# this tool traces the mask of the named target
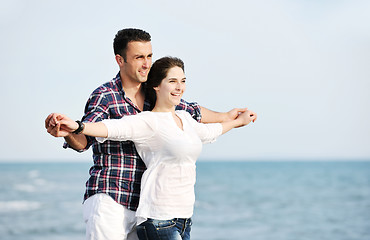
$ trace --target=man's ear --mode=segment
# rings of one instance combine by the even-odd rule
[[[118,54],[116,54],[115,57],[116,61],[119,66],[122,66],[125,62],[124,58],[120,55]]]

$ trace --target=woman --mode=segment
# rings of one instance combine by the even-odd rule
[[[195,198],[194,190],[195,178],[195,162],[201,151],[202,143],[208,143],[214,141],[220,135],[234,128],[244,126],[251,122],[256,120],[256,114],[248,110],[240,114],[235,120],[223,123],[203,124],[196,122],[186,111],[175,111],[175,107],[179,102],[185,90],[186,82],[183,63],[180,59],[171,57],[164,57],[154,63],[149,73],[147,83],[147,97],[155,104],[151,112],[143,112],[136,115],[94,123],[86,123],[76,122],[61,114],[50,122],[54,125],[59,124],[61,129],[71,132],[81,132],[86,135],[97,137],[98,141],[102,142],[108,139],[120,141],[133,140],[140,156],[146,165],[147,169],[143,175],[142,180],[139,206],[136,213],[138,220],[137,232],[140,239],[165,239],[174,240],[181,239],[190,240],[191,219]]]

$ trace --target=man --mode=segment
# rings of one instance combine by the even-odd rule
[[[50,118],[55,118],[55,114],[50,114],[45,121],[45,126],[50,134],[56,137],[64,137],[66,142],[64,147],[70,147],[79,151],[86,151],[91,145],[93,149],[94,164],[90,170],[90,177],[86,184],[86,191],[84,197],[84,217],[86,224],[86,239],[105,239],[109,240],[138,239],[134,230],[136,221],[135,214],[139,200],[141,176],[145,170],[145,166],[137,153],[133,143],[129,141],[124,142],[110,141],[99,143],[94,139],[78,133],[83,129],[78,129],[75,133],[71,134],[61,129],[59,125],[53,127],[49,125]],[[115,58],[120,70],[115,78],[96,89],[90,96],[85,108],[85,114],[81,120],[85,122],[95,122],[110,118],[121,118],[127,115],[136,114],[141,111],[149,110],[151,104],[145,101],[145,94],[143,90],[152,62],[152,54],[151,37],[147,32],[137,29],[122,29],[116,35],[113,43]],[[182,100],[176,108],[188,111],[197,121],[208,122],[219,122],[231,120],[247,109],[234,109],[226,113],[219,113],[211,111],[194,103],[189,103]]]

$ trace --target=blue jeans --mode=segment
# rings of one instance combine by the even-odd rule
[[[169,220],[163,220],[149,219],[137,226],[137,234],[140,240],[190,240],[190,234],[192,222],[191,218],[186,219],[182,218],[176,218]]]

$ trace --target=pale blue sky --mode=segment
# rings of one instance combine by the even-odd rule
[[[185,60],[188,88],[185,99],[217,111],[226,111],[234,107],[248,107],[258,113],[260,119],[254,124],[231,132],[219,138],[216,143],[205,146],[201,159],[245,159],[250,160],[273,159],[301,160],[314,159],[370,159],[370,39],[370,1],[331,0],[315,1],[300,0],[266,1],[236,0],[226,1],[83,1],[36,1],[14,0],[1,2],[0,13],[1,41],[0,74],[3,90],[0,99],[2,103],[2,131],[0,161],[11,160],[43,160],[47,161],[66,160],[91,160],[91,151],[81,154],[61,148],[63,140],[53,138],[45,132],[43,121],[50,112],[62,112],[78,120],[82,116],[85,103],[92,90],[116,75],[118,68],[114,60],[112,41],[118,30],[127,27],[141,28],[151,33],[155,59],[167,55],[177,56]]]

